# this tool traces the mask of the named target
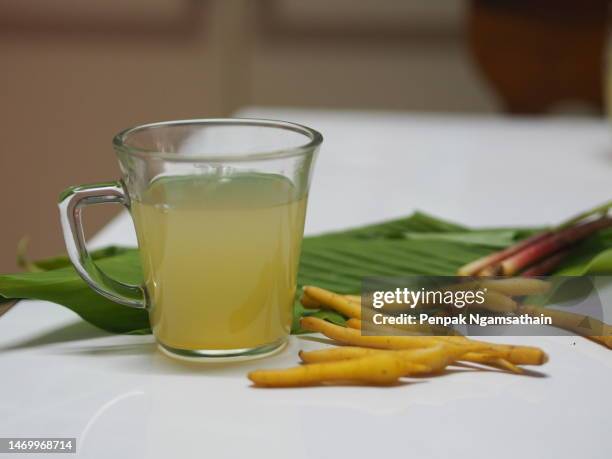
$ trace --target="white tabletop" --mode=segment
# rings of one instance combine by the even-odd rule
[[[612,373],[611,352],[582,338],[524,337],[504,340],[542,346],[552,358],[538,378],[497,373],[460,371],[391,388],[342,387],[272,390],[252,388],[244,375],[250,368],[294,365],[298,349],[319,346],[306,338],[293,338],[287,351],[266,360],[231,365],[187,364],[171,360],[157,352],[152,337],[107,335],[82,322],[71,312],[52,303],[23,301],[0,319],[0,437],[76,437],[80,458],[345,458],[400,457],[540,458],[609,457],[606,446],[612,402],[609,390]],[[542,120],[443,116],[374,112],[345,112],[251,108],[239,115],[292,120],[320,130],[326,138],[316,167],[306,228],[309,234],[405,215],[416,208],[471,225],[515,225],[551,223],[612,197],[612,141],[605,121],[568,119]],[[99,233],[92,245],[127,244],[135,241],[129,217],[123,214]]]

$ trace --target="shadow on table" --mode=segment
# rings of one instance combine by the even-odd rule
[[[151,375],[180,375],[195,374],[214,377],[218,376],[222,377],[238,375],[243,378],[247,371],[256,369],[275,361],[275,359],[286,357],[286,349],[273,356],[266,358],[247,361],[227,362],[212,362],[208,361],[198,362],[183,361],[166,356],[160,351],[152,336],[150,336],[150,341],[144,342],[90,345],[58,349],[57,351],[64,355],[81,356],[91,358],[106,358],[115,357],[113,364],[121,366],[121,371],[134,374]],[[116,357],[125,357],[125,359],[116,359]]]
[[[66,354],[93,357],[137,356],[148,356],[156,353],[156,345],[151,336],[151,341],[131,343],[123,343],[107,345],[92,345],[76,347],[68,349],[61,349],[61,354]]]
[[[110,336],[110,334],[84,321],[76,321],[76,322],[42,333],[32,338],[3,347],[0,347],[0,352],[4,351],[25,349],[48,345],[84,340],[101,337]]]

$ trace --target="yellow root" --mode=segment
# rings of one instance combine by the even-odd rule
[[[435,336],[463,336],[459,333],[451,328],[440,325],[412,324],[377,325],[363,320],[355,319],[349,319],[346,323],[349,328],[360,330],[368,330],[372,332],[372,334],[380,335],[386,332],[391,336],[400,335],[412,335]]]
[[[344,295],[345,298],[350,301],[359,305],[361,305],[361,296],[359,295]]]
[[[515,296],[534,295],[546,293],[550,290],[551,286],[549,282],[543,280],[531,278],[513,277],[515,278],[482,280],[480,282],[480,288],[485,288],[496,291],[504,295]]]
[[[430,336],[433,334],[431,329],[427,326],[417,325],[377,325],[353,318],[347,320],[346,325],[350,328],[362,331],[368,331],[372,334],[378,336],[386,334],[390,336],[404,336],[408,335],[413,336]]]
[[[483,304],[477,305],[473,305],[472,307],[484,309],[494,312],[503,313],[507,313],[516,312],[518,306],[516,302],[509,297],[504,294],[489,290],[485,295],[485,299]]]
[[[595,335],[591,336],[587,336],[586,338],[603,345],[611,349],[612,349],[612,336],[598,336]]]
[[[467,352],[456,346],[439,343],[432,347],[422,349],[395,351],[385,351],[357,348],[317,351],[306,353],[299,353],[303,360],[310,363],[297,367],[279,370],[260,370],[249,373],[249,377],[256,385],[268,387],[289,387],[302,386],[335,381],[352,381],[362,383],[383,385],[392,384],[402,377],[429,374],[442,371],[450,364],[458,360]]]
[[[433,346],[439,343],[439,337],[427,336],[362,336],[358,330],[339,326],[314,317],[303,317],[300,322],[302,328],[311,331],[319,332],[330,338],[343,343],[353,345],[380,349],[399,350],[420,348]],[[491,349],[490,345],[486,343],[474,343],[467,341],[459,343],[465,347],[466,351],[487,350]],[[449,341],[448,344],[457,344]]]
[[[473,352],[464,355],[460,360],[470,362],[495,367],[493,368],[498,368],[518,374],[522,374],[523,370],[519,367],[510,362],[505,359],[494,356],[495,353],[489,354],[485,354]]]
[[[384,351],[369,348],[350,346],[340,346],[314,351],[300,351],[298,355],[304,363],[318,363],[359,358],[371,355]]]
[[[530,305],[524,305],[519,307],[519,312],[525,314],[537,317],[541,314],[552,319],[552,325],[556,327],[570,331],[610,348],[612,348],[612,326],[601,321],[587,316],[566,311]],[[596,333],[595,335],[589,333]]]
[[[341,346],[320,350],[307,352],[305,351],[300,351],[299,356],[302,361],[306,363],[316,363],[338,361],[364,357],[382,352],[402,352],[409,353],[414,351],[388,351],[368,348],[349,346]],[[520,368],[505,360],[494,356],[473,352],[463,353],[459,359],[461,361],[471,362],[503,369],[514,373],[521,374],[522,370]],[[414,354],[403,354],[412,361],[417,361]],[[437,348],[435,346],[427,349]]]
[[[495,352],[497,357],[504,359],[513,364],[518,365],[542,365],[548,361],[548,357],[546,353],[539,348],[528,346],[520,346],[492,343],[488,343],[481,341],[469,339],[465,337],[456,336],[452,337],[436,337],[436,339],[459,344],[464,340],[466,340],[473,344],[487,345],[491,350]]]
[[[301,298],[300,299],[301,304],[306,308],[311,309],[318,309],[323,307],[320,303],[315,300],[308,295],[304,293],[303,293]]]
[[[548,356],[541,349],[528,346],[517,346],[484,342],[470,339],[462,336],[362,336],[358,330],[338,326],[314,317],[306,317],[301,320],[302,327],[308,330],[319,332],[328,337],[346,344],[382,349],[412,349],[432,346],[436,343],[443,342],[460,346],[465,346],[471,351],[490,351],[495,352],[496,357],[504,359],[515,365],[541,365],[548,361]],[[357,322],[352,320],[351,325],[356,326]]]
[[[304,289],[304,294],[302,298],[308,297],[307,304],[319,303],[316,307],[320,307],[334,310],[347,317],[361,319],[361,309],[360,305],[350,301],[343,296],[318,287],[310,286],[306,286]],[[303,300],[302,303],[305,307],[311,307],[306,305]]]
[[[429,371],[420,374],[428,374],[442,371],[450,364],[462,359],[469,351],[463,348],[456,346],[439,343],[431,347],[418,349],[397,351],[386,351],[396,353],[411,362],[424,365],[428,367]],[[419,374],[414,371],[413,374]]]
[[[446,290],[459,290],[472,291],[484,289],[488,291],[494,291],[509,296],[519,296],[543,294],[550,290],[551,286],[549,282],[538,279],[518,277],[513,278],[499,279],[480,279],[473,281],[464,282],[447,287]]]
[[[350,381],[367,384],[382,385],[388,385],[396,382],[403,376],[418,374],[429,371],[427,366],[411,362],[401,356],[390,353],[384,353],[354,359],[339,361],[308,364],[292,368],[277,370],[256,370],[248,374],[249,379],[256,385],[266,387],[293,387],[317,384],[325,382],[344,381]]]
[[[427,375],[442,371],[449,365],[458,362],[470,362],[488,366],[519,374],[524,371],[516,365],[542,365],[549,358],[540,348],[491,343],[470,339],[463,336],[447,336],[455,332],[452,328],[432,325],[374,324],[372,318],[381,311],[361,307],[361,297],[354,295],[340,295],[317,287],[309,286],[304,288],[301,301],[305,308],[326,308],[337,312],[348,318],[345,328],[315,317],[304,317],[299,321],[303,329],[319,332],[345,346],[308,352],[300,351],[299,355],[304,364],[298,367],[276,370],[258,370],[249,373],[248,377],[255,385],[265,387],[293,387],[336,382],[348,382],[378,385],[387,385],[395,383],[404,376]],[[486,288],[485,303],[478,306],[495,312],[510,313],[546,314],[552,317],[556,326],[578,332],[584,321],[590,319],[584,316],[531,306],[520,306],[510,296],[543,293],[551,287],[548,283],[537,279],[483,279],[450,286],[449,290],[470,290]],[[593,320],[592,325],[597,333],[601,329],[601,336],[586,336],[612,348],[611,326]],[[392,336],[363,336],[362,332],[364,325],[374,332],[388,333]],[[414,336],[426,332],[427,336]]]

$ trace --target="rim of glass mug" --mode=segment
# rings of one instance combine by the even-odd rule
[[[311,152],[319,147],[323,140],[322,134],[312,128],[296,123],[279,120],[247,118],[203,118],[201,119],[189,119],[149,123],[128,128],[115,135],[113,139],[113,146],[118,151],[146,159],[154,158],[174,162],[192,162],[196,161],[219,162],[235,162],[284,158],[303,155]],[[285,148],[245,153],[217,155],[183,155],[127,145],[126,141],[133,135],[146,130],[168,127],[176,127],[179,126],[245,126],[278,129],[295,132],[308,137],[308,142],[300,145]]]

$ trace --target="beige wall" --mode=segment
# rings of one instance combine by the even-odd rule
[[[273,0],[264,2],[257,12],[258,26],[251,54],[251,102],[255,104],[404,110],[489,112],[497,109],[498,105],[494,96],[482,81],[471,61],[464,34],[466,2],[462,0],[431,1],[427,0],[332,0]]]
[[[226,115],[243,105],[288,105],[450,111],[492,111],[497,104],[474,72],[462,39],[462,0],[439,2],[392,0],[362,0],[360,9],[351,8],[347,0],[276,1],[266,0],[68,0],[19,2],[0,0],[0,96],[0,130],[3,148],[0,154],[0,272],[17,269],[14,261],[17,242],[26,234],[31,240],[31,257],[51,256],[63,250],[55,203],[58,193],[69,185],[117,178],[117,168],[109,140],[118,130],[139,123],[166,119]],[[108,212],[93,211],[86,218],[92,232],[108,220]]]
[[[215,14],[222,18],[228,8],[213,9],[209,2],[200,2],[189,10],[189,1],[157,0],[144,2],[100,1],[92,2],[62,1],[58,3],[35,0],[26,5],[36,4],[42,10],[35,14],[14,7],[16,2],[0,1],[1,28],[0,117],[2,148],[0,155],[0,233],[0,272],[15,269],[15,249],[20,238],[29,235],[31,257],[52,256],[63,249],[56,207],[57,194],[66,186],[117,178],[118,172],[110,141],[117,131],[134,124],[164,119],[217,116],[232,110],[223,100],[221,89],[223,55],[233,45],[217,35],[225,33],[215,28]],[[95,230],[108,219],[109,211],[100,212],[95,209],[87,217],[88,228]],[[148,4],[149,16],[141,17],[134,3]]]

